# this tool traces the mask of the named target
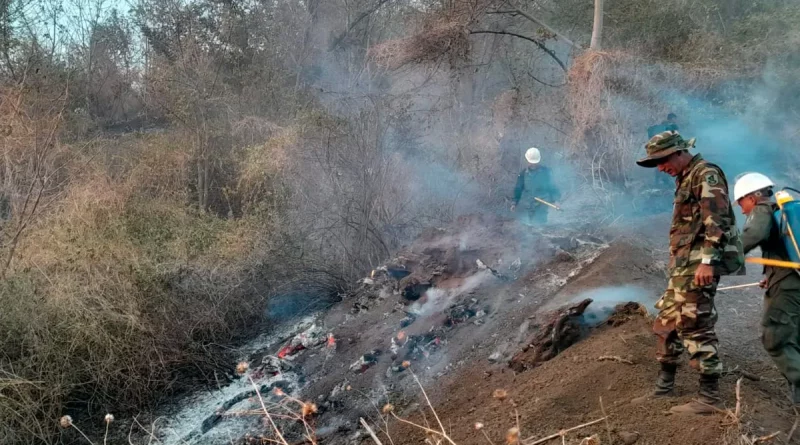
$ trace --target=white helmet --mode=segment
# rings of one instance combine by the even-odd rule
[[[774,183],[766,176],[760,173],[747,173],[740,176],[737,180],[734,187],[734,201],[737,201],[749,194],[770,187],[774,187]]]
[[[541,156],[540,152],[537,148],[533,147],[527,150],[525,154],[525,157],[529,164],[538,164],[541,160]]]

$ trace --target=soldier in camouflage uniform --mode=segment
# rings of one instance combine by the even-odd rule
[[[762,344],[789,384],[791,398],[794,404],[800,404],[800,276],[795,269],[766,266],[764,270],[765,279],[761,285],[766,288],[762,321]],[[778,205],[772,200],[774,183],[766,176],[756,173],[749,173],[738,179],[734,189],[734,198],[747,217],[742,236],[744,251],[748,252],[760,246],[764,258],[778,260],[791,261],[780,232],[780,228],[773,215],[778,209]]]
[[[691,366],[700,372],[699,402],[695,401],[670,409],[677,413],[704,414],[714,412],[711,407],[720,404],[719,383],[722,367],[717,349],[718,341],[714,327],[717,320],[714,298],[720,274],[729,273],[723,264],[730,238],[739,241],[735,220],[728,196],[728,185],[724,174],[719,167],[704,160],[701,155],[691,155],[688,150],[694,145],[694,140],[686,141],[676,131],[666,131],[653,136],[646,146],[647,156],[636,163],[641,166],[658,169],[676,178],[676,188],[670,238],[669,279],[667,289],[655,306],[659,311],[653,327],[657,339],[657,358],[662,366],[652,393],[633,401],[639,403],[654,396],[666,396],[673,392],[676,372],[681,354],[685,349],[689,352]]]

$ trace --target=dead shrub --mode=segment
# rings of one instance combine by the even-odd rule
[[[446,55],[453,60],[463,59],[467,54],[469,48],[468,31],[463,23],[453,23],[433,21],[424,25],[422,31],[410,37],[388,41],[374,46],[369,51],[368,56],[380,65],[392,69],[397,69],[411,63],[420,64],[436,62]]]
[[[592,149],[592,132],[597,130],[601,123],[607,122],[611,116],[609,105],[610,98],[608,81],[612,65],[622,59],[624,55],[619,53],[596,51],[587,51],[575,59],[568,74],[568,109],[574,126],[570,139],[570,147],[579,153],[585,154]]]
[[[468,55],[470,46],[468,25],[472,23],[480,17],[494,1],[491,0],[449,2],[446,6],[437,11],[433,11],[425,15],[421,22],[417,31],[409,37],[391,40],[373,46],[368,52],[367,56],[378,64],[391,69],[397,69],[412,63],[421,64],[434,63],[445,59],[452,64],[459,60],[464,60]]]
[[[588,51],[575,58],[568,74],[567,111],[573,125],[567,139],[567,146],[573,159],[577,160],[586,172],[586,179],[595,189],[608,190],[613,185],[629,185],[631,168],[636,158],[643,153],[647,127],[659,121],[668,110],[663,98],[658,95],[660,90],[673,88],[680,91],[701,93],[715,87],[718,77],[715,73],[695,71],[693,75],[687,77],[687,71],[683,66],[675,64],[655,64],[632,54],[636,52],[608,51]]]
[[[209,344],[228,344],[235,334],[260,319],[266,297],[255,277],[269,251],[264,240],[271,232],[266,221],[224,219],[195,210],[173,190],[179,183],[160,171],[155,152],[130,171],[134,174],[114,179],[93,163],[74,178],[60,200],[34,224],[19,246],[18,258],[5,281],[0,282],[0,331],[11,334],[0,339],[0,416],[5,420],[0,427],[0,440],[11,445],[31,436],[49,442],[65,400],[90,404],[111,404],[121,410],[141,405],[160,394],[180,390],[182,385],[191,385],[192,379],[175,380],[176,373],[207,379],[212,369],[227,367],[226,352]]]
[[[626,54],[617,52],[588,51],[576,58],[568,74],[567,108],[573,124],[572,130],[568,137],[568,145],[574,158],[578,159],[590,173],[588,182],[596,188],[605,189],[606,182],[624,182],[630,159],[629,154],[635,150],[630,136],[636,132],[629,125],[627,116],[621,115],[613,106],[613,95],[620,92],[612,92],[615,69],[625,63],[629,63],[630,59]],[[636,93],[629,90],[627,94]]]
[[[289,163],[289,157],[299,144],[299,136],[297,128],[274,128],[272,136],[264,143],[247,146],[242,149],[237,164],[237,181],[234,189],[225,193],[235,192],[236,197],[243,215],[255,214],[268,208],[278,205],[286,199],[285,192],[280,183],[282,172]]]

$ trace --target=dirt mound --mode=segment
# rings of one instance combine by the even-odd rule
[[[536,318],[540,321],[533,325],[534,333],[523,347],[521,351],[513,356],[509,363],[509,367],[517,372],[523,372],[553,358],[588,335],[592,326],[590,321],[583,315],[593,300],[586,299],[577,304],[569,306],[557,311],[543,314]],[[616,306],[605,322],[613,326],[618,326],[638,316],[647,316],[648,312],[639,302],[629,302]]]
[[[752,431],[739,431],[724,414],[709,416],[675,416],[667,414],[669,407],[693,399],[697,390],[697,376],[689,366],[682,366],[678,375],[677,397],[649,402],[645,405],[630,405],[629,400],[648,392],[658,368],[653,356],[655,344],[648,319],[640,315],[631,315],[626,322],[616,326],[606,325],[593,332],[589,337],[532,370],[521,374],[505,369],[488,370],[483,363],[475,363],[458,373],[433,383],[426,388],[433,400],[438,416],[445,422],[454,441],[459,445],[486,444],[485,432],[493,443],[503,443],[509,429],[519,426],[522,438],[538,439],[608,416],[608,423],[603,421],[568,434],[564,442],[576,444],[583,438],[596,434],[603,444],[714,444],[735,443],[740,434],[764,435],[773,431],[760,431],[754,425],[768,424],[777,431],[788,431],[792,424],[791,416],[765,399],[764,392],[744,382],[740,399],[744,405],[744,428]],[[420,442],[426,435],[417,428],[402,424],[392,425],[392,437],[395,445]],[[725,403],[730,409],[735,406],[735,376],[724,377],[721,387]],[[425,423],[418,410],[408,410],[412,421]],[[507,398],[498,399],[495,392],[508,393]],[[476,422],[483,426],[482,432],[475,429]]]

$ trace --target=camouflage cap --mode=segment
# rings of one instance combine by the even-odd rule
[[[665,131],[653,136],[645,146],[647,156],[635,162],[640,166],[650,168],[656,167],[669,156],[677,152],[683,151],[687,151],[694,146],[694,138],[687,141],[676,131]]]

